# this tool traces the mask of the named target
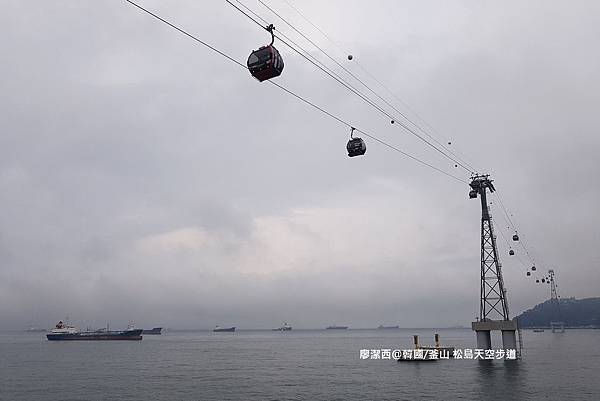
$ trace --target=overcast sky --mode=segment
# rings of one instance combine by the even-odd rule
[[[47,327],[67,315],[75,324],[124,326],[130,319],[145,327],[212,328],[215,324],[268,329],[288,320],[294,327],[311,328],[336,323],[360,328],[392,323],[407,327],[468,325],[479,311],[480,202],[468,200],[469,187],[367,139],[367,155],[348,159],[345,148],[349,130],[275,87],[252,79],[248,72],[122,1],[2,1],[0,82],[0,329],[19,329],[31,325]],[[339,45],[333,45],[282,0],[266,2],[408,116],[413,110],[481,172],[489,172],[541,271],[554,267],[562,297],[599,296],[600,190],[598,107],[600,103],[600,1],[290,1]],[[389,121],[281,43],[275,43],[285,59],[285,71],[276,81],[395,146],[467,181],[468,174]],[[138,0],[142,4],[244,63],[250,51],[269,42],[269,36],[224,1],[174,1]],[[525,269],[497,234],[512,315],[547,299],[550,290],[525,278]],[[243,2],[308,49],[306,42],[255,0]],[[356,60],[406,103],[398,103],[358,68]],[[512,236],[491,197],[496,228]],[[528,265],[522,247],[515,252]],[[315,48],[310,53],[328,62]]]

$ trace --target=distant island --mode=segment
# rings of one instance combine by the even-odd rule
[[[555,302],[548,300],[522,313],[518,317],[521,327],[526,328],[545,328],[550,326],[550,321],[563,321],[566,327],[577,328],[600,328],[600,298],[586,298],[582,299],[569,298],[565,299],[559,299],[560,317],[558,314]]]

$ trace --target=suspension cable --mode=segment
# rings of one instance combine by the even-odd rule
[[[408,132],[415,136],[448,159],[468,172],[473,173],[473,170],[465,166],[461,161],[457,160],[416,132],[411,128],[360,92],[346,82],[338,78],[310,60],[299,51],[280,38],[279,39],[286,45],[316,66],[339,83],[358,96],[369,105],[392,121],[396,122]],[[278,17],[302,36],[306,39],[343,69],[364,85],[377,96],[381,97],[363,82],[339,63],[303,34],[271,8],[260,0],[258,1],[266,7]],[[238,7],[229,0],[224,0],[229,4],[258,25],[264,29],[261,23]],[[404,114],[400,112],[404,118],[410,121]],[[383,97],[382,99],[389,104]],[[239,3],[242,3],[238,0],[235,0]]]
[[[131,0],[124,0],[144,12],[165,24],[197,42],[246,70],[246,66],[229,55],[179,27]],[[431,164],[424,161],[380,139],[375,136],[357,128],[357,131],[392,150],[405,156],[419,163],[445,175],[461,183],[468,184],[468,182]],[[350,127],[355,126],[336,115],[319,106],[280,84],[269,80],[269,83],[279,88],[317,110],[340,123]]]
[[[257,0],[270,10],[303,37],[345,71],[397,112],[431,139],[469,168],[471,172],[479,171],[466,161],[464,155],[460,156],[456,153],[460,153],[457,148],[456,152],[444,145],[433,136],[390,103],[373,90],[358,77],[338,62],[320,47],[284,19],[277,13],[265,4],[262,0]],[[449,141],[441,135],[416,112],[410,108],[410,106],[379,80],[371,73],[357,60],[353,61],[372,79],[390,94],[420,120],[426,126],[436,134],[444,139],[449,143]],[[298,8],[291,4],[288,0],[283,1],[324,36],[330,42],[340,50],[346,54],[339,44],[338,44],[320,28],[304,15]]]

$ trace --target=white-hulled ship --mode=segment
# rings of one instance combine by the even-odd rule
[[[213,330],[213,332],[235,332],[236,327],[235,326],[231,327],[226,327],[224,328],[217,325]]]
[[[37,333],[46,332],[47,330],[48,329],[39,328],[32,326],[25,330],[25,332],[30,333]]]
[[[274,331],[291,331],[293,327],[286,322],[284,322],[283,326],[276,328],[271,329]]]

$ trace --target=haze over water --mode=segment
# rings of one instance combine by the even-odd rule
[[[523,332],[525,350],[521,361],[440,360],[432,363],[398,363],[392,360],[360,360],[359,349],[410,348],[413,334],[419,334],[423,344],[432,344],[434,329],[402,329],[398,330],[350,330],[346,331],[296,330],[288,333],[264,331],[242,331],[231,334],[206,332],[170,332],[162,336],[147,336],[140,342],[48,342],[42,334],[0,334],[0,401],[115,400],[384,400],[421,399],[444,400],[594,400],[600,393],[597,373],[600,369],[599,330],[569,330],[563,334]],[[442,343],[460,348],[475,348],[474,332],[467,329],[441,329]],[[501,343],[495,337],[495,346]]]
[[[7,0],[2,2],[0,46],[0,224],[0,400],[391,400],[420,398],[450,400],[600,400],[598,330],[571,330],[564,334],[525,332],[522,361],[445,360],[424,364],[359,359],[360,349],[410,348],[413,333],[431,345],[434,330],[295,330],[337,323],[359,328],[398,323],[405,327],[451,327],[472,322],[479,310],[481,282],[481,204],[469,195],[471,172],[489,174],[497,191],[489,197],[504,285],[497,293],[507,295],[512,318],[551,296],[543,277],[555,269],[562,299],[597,297],[600,279],[598,265],[600,180],[598,109],[600,102],[600,0],[456,1],[391,0],[365,1],[266,0],[297,32],[256,1],[136,0],[153,15],[127,1],[87,1]],[[24,334],[26,327],[53,327],[60,318],[88,327],[124,328],[132,319],[141,327],[210,328],[217,324],[242,328],[273,327],[289,320],[295,329],[289,333],[244,330],[231,334],[206,331],[173,332],[135,342],[48,342],[42,334]],[[286,70],[269,84],[257,82],[244,67],[249,53],[273,39],[230,3],[236,3],[277,25],[277,32],[305,43],[308,53],[345,77],[340,81],[276,39]],[[476,336],[469,330],[440,330],[443,344],[474,349]],[[350,126],[365,140],[368,151],[360,157],[347,157]],[[320,50],[303,40],[311,37]]]

